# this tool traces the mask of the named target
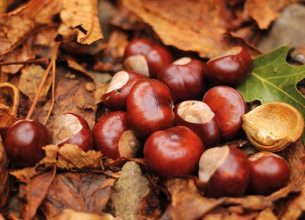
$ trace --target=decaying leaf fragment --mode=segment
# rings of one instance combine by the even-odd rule
[[[89,213],[82,212],[78,212],[71,209],[64,209],[62,213],[58,215],[53,218],[49,218],[49,220],[112,220],[116,219],[112,216],[113,215],[107,214],[98,215]]]
[[[11,171],[10,174],[16,177],[19,181],[24,182],[42,172],[43,172],[44,168],[55,166],[59,169],[66,170],[82,170],[86,169],[99,170],[103,169],[101,161],[102,154],[98,151],[91,150],[87,152],[82,151],[77,145],[66,144],[59,148],[57,145],[48,145],[44,147],[45,152],[46,156],[33,167],[29,167],[19,170]]]
[[[8,14],[0,14],[0,43],[1,41],[0,50],[0,60],[7,54],[15,48],[27,37],[36,29],[42,25],[50,22],[54,15],[55,15],[59,12],[60,6],[57,0],[31,0],[29,3],[18,9]]]
[[[296,1],[294,0],[263,0],[265,1],[257,0],[247,0],[245,3],[245,13],[246,13],[256,21],[260,29],[267,29],[273,20],[275,20],[283,8],[292,2]]]
[[[193,51],[198,52],[201,57],[211,57],[216,56],[224,52],[228,48],[232,46],[226,39],[224,35],[231,26],[232,16],[230,11],[226,7],[224,1],[220,0],[215,1],[209,0],[192,0],[187,2],[173,1],[165,1],[159,0],[155,1],[135,0],[123,0],[122,2],[124,6],[141,18],[145,23],[149,24],[162,40],[164,44],[173,46],[186,51]]]
[[[8,161],[4,148],[1,136],[0,137],[0,178],[1,182],[0,187],[0,211],[5,204],[8,198],[9,189],[8,174]]]
[[[115,179],[106,179],[103,175],[87,172],[81,173],[77,173],[67,172],[65,173],[57,174],[49,188],[45,199],[42,204],[41,208],[43,212],[47,218],[54,217],[59,214],[66,209],[72,209],[76,211],[92,213],[100,215],[104,214],[103,210],[108,202],[111,193],[111,189],[114,183]]]
[[[22,208],[22,214],[24,219],[32,219],[35,215],[37,210],[41,204],[43,200],[44,200],[49,187],[55,177],[56,173],[56,169],[54,166],[51,171],[47,172],[35,177],[32,179],[27,181],[26,185],[21,185],[19,191],[19,197],[23,203],[21,204]]]
[[[221,204],[224,200],[223,198],[217,199],[202,197],[199,193],[195,184],[193,180],[181,180],[177,179],[174,183],[169,183],[171,188],[172,202],[167,211],[169,216],[174,220],[179,220],[188,219],[192,220],[199,219],[204,215],[213,209]]]
[[[135,220],[138,219],[146,219],[150,217],[157,218],[159,214],[158,207],[158,200],[154,197],[150,188],[148,180],[143,176],[140,167],[135,162],[131,161],[126,163],[123,167],[119,180],[115,183],[114,190],[113,194],[111,198],[113,207],[115,211],[115,215],[123,219]]]
[[[62,9],[60,15],[61,18],[66,26],[70,27],[77,31],[77,42],[84,44],[90,44],[98,40],[103,38],[103,37],[97,13],[97,0],[60,0],[62,5]]]
[[[29,65],[23,68],[22,67],[20,78],[19,80],[18,87],[22,93],[28,97],[31,101],[33,101],[37,92],[39,85],[45,71],[40,65]],[[47,97],[47,95],[52,83],[52,77],[53,76],[49,75],[42,89],[39,97],[39,101],[45,101]]]
[[[82,78],[75,75],[68,75],[69,71],[66,69],[57,67],[57,71],[56,78],[57,79],[55,91],[55,103],[52,114],[48,122],[47,126],[50,126],[55,118],[63,114],[72,112],[85,118],[91,128],[92,128],[95,123],[95,113],[97,108],[92,91],[88,91],[86,87],[87,83],[92,81],[87,79]],[[38,119],[38,121],[44,121],[49,110],[51,102],[50,103],[50,99],[43,107],[37,107],[32,117]]]

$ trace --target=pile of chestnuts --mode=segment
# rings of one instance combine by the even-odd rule
[[[50,135],[46,127],[38,122],[24,119],[17,122],[8,129],[5,139],[5,149],[10,159],[15,166],[20,167],[32,166],[40,160],[44,154],[42,146],[52,143],[61,146],[66,143],[75,144],[85,151],[93,149],[98,150],[111,159],[116,159],[120,157],[134,157],[138,155],[140,147],[144,145],[142,152],[146,163],[153,172],[164,178],[178,177],[192,175],[199,169],[199,181],[198,185],[207,195],[215,197],[226,196],[241,196],[247,189],[251,192],[259,194],[268,194],[284,186],[289,178],[289,167],[285,160],[276,154],[267,152],[260,152],[248,158],[240,149],[227,146],[217,147],[222,143],[236,139],[242,135],[242,116],[249,110],[240,93],[233,87],[240,84],[249,74],[251,70],[252,60],[248,50],[243,47],[236,47],[223,56],[212,59],[205,63],[191,57],[184,57],[174,61],[170,52],[164,47],[147,39],[135,39],[130,42],[125,51],[124,57],[126,70],[119,71],[113,77],[105,93],[101,98],[105,107],[109,108],[111,112],[101,116],[91,131],[85,119],[73,113],[64,114],[55,119],[52,126],[53,133]],[[127,139],[128,144],[122,144]]]

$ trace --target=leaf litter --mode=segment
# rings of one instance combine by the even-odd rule
[[[84,116],[92,129],[97,118],[109,110],[98,106],[101,96],[107,87],[113,73],[122,69],[123,52],[131,37],[145,36],[167,45],[174,55],[195,52],[204,59],[219,55],[231,47],[240,44],[246,45],[256,55],[257,51],[253,47],[261,35],[260,29],[267,29],[291,1],[257,1],[253,0],[239,1],[210,1],[192,0],[186,5],[169,0],[163,1],[122,0],[114,4],[105,0],[55,0],[30,0],[26,4],[14,6],[11,1],[5,1],[0,7],[1,15],[0,42],[0,78],[21,90],[20,99],[15,103],[18,108],[18,116],[23,115],[42,122],[52,129],[52,121],[59,115],[70,112]],[[19,215],[8,208],[3,211],[4,216],[13,219],[20,217],[27,219],[176,219],[297,219],[304,214],[304,178],[304,145],[299,142],[282,152],[292,168],[290,181],[287,186],[268,196],[250,195],[238,198],[209,198],[197,189],[195,177],[181,179],[161,180],[150,173],[142,159],[135,158],[112,161],[96,151],[83,152],[76,146],[67,144],[61,147],[54,145],[45,146],[46,156],[33,167],[16,170],[8,167],[6,156],[0,144],[0,176],[4,183],[0,187],[0,208],[7,203],[17,203],[21,207]],[[256,59],[254,71],[266,61],[280,62],[284,71],[300,73],[303,67],[288,67],[285,61],[289,47],[284,47]],[[2,111],[0,115],[0,130],[3,134],[9,126],[17,120],[16,115],[9,111]],[[296,84],[303,79],[298,77],[290,80],[289,85],[293,96],[298,96],[297,100],[304,101],[297,93]],[[258,99],[259,95],[253,96],[244,91],[247,100]],[[39,88],[42,73],[46,76],[46,82]],[[2,102],[5,109],[10,109],[10,103]],[[108,5],[109,11],[103,11],[102,5]],[[10,174],[10,187],[16,189],[9,191],[8,176]],[[105,27],[105,19],[113,26]],[[262,67],[261,72],[267,72],[268,68]],[[100,22],[106,32],[102,32]],[[28,114],[29,106],[32,112]]]

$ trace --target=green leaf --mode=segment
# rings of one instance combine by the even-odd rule
[[[287,63],[286,58],[289,51],[289,46],[283,46],[256,58],[253,63],[253,69],[251,74],[244,83],[237,88],[240,91],[246,102],[250,102],[258,99],[262,103],[274,101],[281,101],[290,104],[299,110],[305,119],[305,97],[298,91],[296,86],[298,82],[305,78],[305,65],[299,66],[295,66]],[[303,143],[305,143],[305,133],[303,136]]]

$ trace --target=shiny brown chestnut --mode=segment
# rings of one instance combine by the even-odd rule
[[[172,60],[172,56],[167,50],[165,47],[147,39],[143,38],[139,38],[131,41],[127,46],[125,50],[124,57],[126,63],[126,59],[128,59],[132,56],[137,56],[141,55],[144,56],[148,66],[149,72],[151,77],[156,77],[158,73],[162,70],[162,68],[169,64]]]
[[[247,49],[248,48],[238,46],[232,49],[222,56],[214,58],[207,62],[207,71],[206,76],[208,80],[214,84],[221,85],[237,86],[238,85],[245,80],[250,73],[252,66],[252,61],[251,56]]]
[[[42,147],[51,143],[51,140],[49,132],[46,127],[42,124],[36,121],[26,119],[22,119],[14,123],[8,130],[5,137],[5,149],[7,154],[9,158],[16,166],[21,167],[25,167],[32,166],[36,163],[43,158],[44,154]]]
[[[248,185],[250,173],[250,171],[247,157],[242,151],[237,148],[233,147],[225,146],[207,149],[202,155],[199,162],[199,179],[206,195],[213,197],[234,196],[241,196],[245,191]]]
[[[113,159],[116,159],[120,157],[133,157],[135,156],[140,145],[139,141],[136,138],[133,131],[130,128],[128,124],[126,112],[122,111],[115,111],[107,114],[101,117],[96,124],[93,129],[93,136],[95,144],[95,148],[100,151],[105,155]]]
[[[144,147],[144,158],[151,170],[160,176],[166,178],[185,176],[192,174],[197,168],[199,159],[204,150],[204,146],[201,140],[194,132],[187,128],[183,126],[178,126],[163,130],[157,131],[150,135],[146,141]]]
[[[180,125],[185,126],[189,128],[193,131],[200,137],[204,144],[207,148],[215,146],[219,143],[221,138],[221,134],[219,126],[215,115],[212,111],[208,105],[200,101],[192,100],[188,100],[190,101],[185,101],[175,106],[174,110],[176,117],[175,121],[176,125]]]
[[[183,57],[168,65],[158,74],[157,79],[159,80],[169,87],[173,98],[175,102],[179,102],[192,99],[199,99],[203,94],[205,87],[204,77],[205,67],[201,61],[187,57]]]
[[[215,114],[220,127],[222,136],[224,140],[232,140],[240,134],[242,122],[242,116],[247,112],[247,107],[242,97],[238,91],[233,88],[226,86],[215,86],[207,91],[204,96],[203,100],[212,110]]]
[[[250,172],[250,179],[249,188],[253,193],[266,195],[271,193],[285,186],[289,180],[290,170],[288,165],[286,161],[280,156],[270,152],[263,151],[257,153],[253,155],[249,158]]]
[[[158,130],[165,129],[172,126],[175,118],[173,110],[173,103],[171,95],[168,87],[158,80],[150,79],[140,80],[133,86],[127,99],[127,115],[129,123],[133,129],[137,133],[141,136],[145,137],[154,132]]]
[[[126,105],[127,97],[133,85],[139,80],[144,78],[144,76],[132,71],[118,71],[113,77],[105,93],[102,98],[104,105],[112,109],[126,109]]]
[[[84,151],[86,152],[89,150],[93,149],[93,142],[91,133],[90,128],[86,120],[82,117],[76,114],[72,113],[68,113],[59,116],[54,120],[51,128],[52,132],[52,137],[53,143],[58,145],[61,146],[65,144],[72,144],[76,145]]]

